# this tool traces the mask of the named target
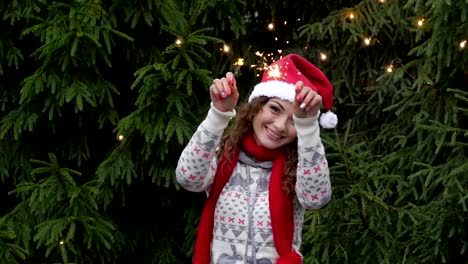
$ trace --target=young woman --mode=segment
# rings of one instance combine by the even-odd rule
[[[208,197],[200,220],[193,260],[197,264],[229,264],[233,263],[286,264],[303,263],[299,250],[305,209],[319,209],[331,199],[331,187],[325,151],[320,138],[319,118],[321,105],[330,110],[333,102],[331,84],[322,72],[299,55],[291,54],[273,63],[264,74],[262,82],[256,85],[247,102],[235,113],[239,95],[233,74],[229,72],[224,78],[214,80],[210,88],[211,106],[205,119],[200,125],[181,155],[176,170],[177,181],[187,190],[197,192],[207,191]],[[330,120],[321,122],[322,126],[330,127],[336,125],[336,116]],[[234,125],[225,131],[233,117]]]

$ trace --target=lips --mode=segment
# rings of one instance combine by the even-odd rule
[[[282,135],[276,133],[272,130],[271,130],[267,127],[265,127],[265,129],[269,137],[274,140],[279,140],[283,138],[283,136],[280,136]]]

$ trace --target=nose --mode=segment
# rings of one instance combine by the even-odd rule
[[[274,123],[275,129],[279,132],[286,132],[288,127],[289,118],[286,116],[283,115],[276,118]]]

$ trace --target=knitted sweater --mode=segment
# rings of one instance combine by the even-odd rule
[[[211,245],[212,263],[217,264],[233,264],[244,263],[271,264],[275,263],[278,256],[274,245],[269,208],[268,191],[272,162],[263,162],[257,163],[245,153],[241,152],[237,164],[231,177],[217,201],[213,232],[213,240]],[[309,118],[297,118],[293,116],[298,138],[298,151],[299,159],[297,169],[297,180],[295,188],[296,196],[294,200],[294,231],[293,248],[299,253],[301,243],[302,229],[305,209],[318,209],[325,205],[331,198],[331,188],[328,168],[321,139],[317,117]],[[235,116],[235,112],[221,112],[211,106],[206,118],[199,126],[181,155],[176,170],[177,181],[185,189],[196,192],[208,191],[216,173],[217,165],[216,150],[225,129],[228,125],[231,118]]]

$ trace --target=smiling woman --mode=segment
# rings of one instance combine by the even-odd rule
[[[253,120],[253,131],[256,142],[259,146],[263,146],[269,149],[275,149],[291,142],[296,138],[297,134],[293,119],[293,115],[295,111],[295,107],[294,104],[288,101],[275,98],[271,98],[264,107],[262,107]]]
[[[255,86],[248,102],[242,105],[237,113],[235,109],[239,96],[236,81],[232,73],[228,72],[224,78],[214,80],[210,87],[211,107],[205,119],[200,125],[181,155],[176,170],[177,180],[185,189],[196,192],[207,192],[208,196],[201,218],[194,252],[193,263],[202,264],[242,261],[246,263],[256,259],[266,263],[291,264],[302,263],[302,256],[299,252],[302,240],[301,236],[305,210],[322,208],[331,199],[331,188],[328,166],[318,124],[319,109],[323,101],[328,108],[332,99],[332,87],[325,75],[314,66],[298,55],[293,54],[287,56],[270,66],[271,72],[267,70],[261,83]],[[225,131],[231,119],[236,116],[232,129]]]

